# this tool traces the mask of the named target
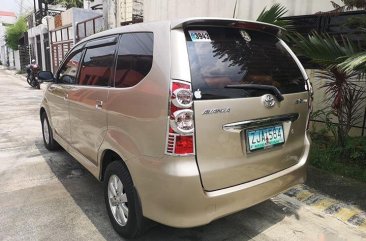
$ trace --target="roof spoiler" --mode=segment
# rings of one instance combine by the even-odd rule
[[[274,25],[266,23],[254,21],[250,21],[237,19],[221,18],[191,18],[187,19],[179,20],[172,22],[171,29],[185,28],[189,26],[218,26],[236,28],[241,28],[251,30],[255,30],[269,33],[278,36],[280,36],[283,31],[287,31],[284,28]]]

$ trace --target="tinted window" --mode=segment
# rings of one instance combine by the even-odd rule
[[[109,86],[109,80],[111,76],[114,61],[115,45],[109,45],[105,46],[101,46],[87,49],[85,54],[80,72],[79,85],[105,86]]]
[[[153,33],[128,33],[121,36],[119,43],[118,52],[118,56],[115,81],[115,87],[130,87],[135,85],[141,81],[149,72],[151,68],[152,64],[153,56]]]
[[[246,89],[238,89],[224,88],[229,85],[240,84],[250,84],[271,85],[277,87],[282,94],[306,91],[306,82],[300,70],[295,61],[287,51],[277,37],[266,33],[256,31],[244,30],[230,28],[201,28],[196,30],[192,29],[186,31],[186,36],[191,72],[193,91],[200,90],[202,95],[202,99],[233,98],[237,98],[261,96],[269,91]]]
[[[58,74],[58,83],[67,84],[75,84],[76,82],[76,78],[82,52],[81,50],[77,50],[69,56],[60,70]]]

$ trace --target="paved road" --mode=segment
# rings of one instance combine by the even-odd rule
[[[102,188],[98,181],[81,166],[69,155],[62,151],[51,153],[44,148],[42,141],[38,110],[43,91],[30,88],[24,80],[4,70],[0,70],[0,240],[123,240],[112,229],[106,213],[102,195]],[[155,241],[177,240],[182,241],[192,240],[196,241],[205,240],[213,241],[222,240],[315,240],[323,241],[350,240],[366,240],[366,234],[355,228],[338,220],[334,217],[309,208],[295,199],[284,195],[280,195],[272,199],[236,214],[223,218],[205,226],[191,229],[176,229],[157,224],[138,240]]]

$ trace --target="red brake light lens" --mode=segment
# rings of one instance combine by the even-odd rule
[[[181,81],[172,81],[169,103],[170,104],[169,113],[169,125],[168,129],[169,131],[167,140],[166,153],[173,155],[189,155],[194,154],[194,119],[192,107],[193,101],[193,96],[190,83]]]
[[[178,154],[182,154],[193,153],[193,136],[177,136],[176,140],[175,153]]]

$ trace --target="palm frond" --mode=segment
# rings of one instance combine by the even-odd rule
[[[298,55],[302,55],[312,60],[311,61],[324,67],[325,68],[331,68],[335,67],[339,64],[346,58],[356,53],[358,49],[354,47],[348,39],[344,37],[342,41],[339,41],[333,37],[325,33],[317,33],[315,32],[305,37],[300,34],[296,33],[290,35],[289,38],[293,42],[295,51]]]
[[[293,26],[290,24],[293,23],[289,20],[284,20],[279,18],[283,17],[286,14],[288,10],[283,6],[280,4],[275,4],[268,9],[264,8],[260,14],[257,19],[257,21],[262,22],[268,23],[282,27],[288,30],[290,30]]]
[[[336,9],[341,8],[341,6],[333,1],[330,1],[334,9],[335,8]]]
[[[353,70],[361,72],[364,74],[366,74],[366,51],[358,53],[357,53],[349,57],[339,64],[338,65],[341,69],[347,71],[351,71]]]

